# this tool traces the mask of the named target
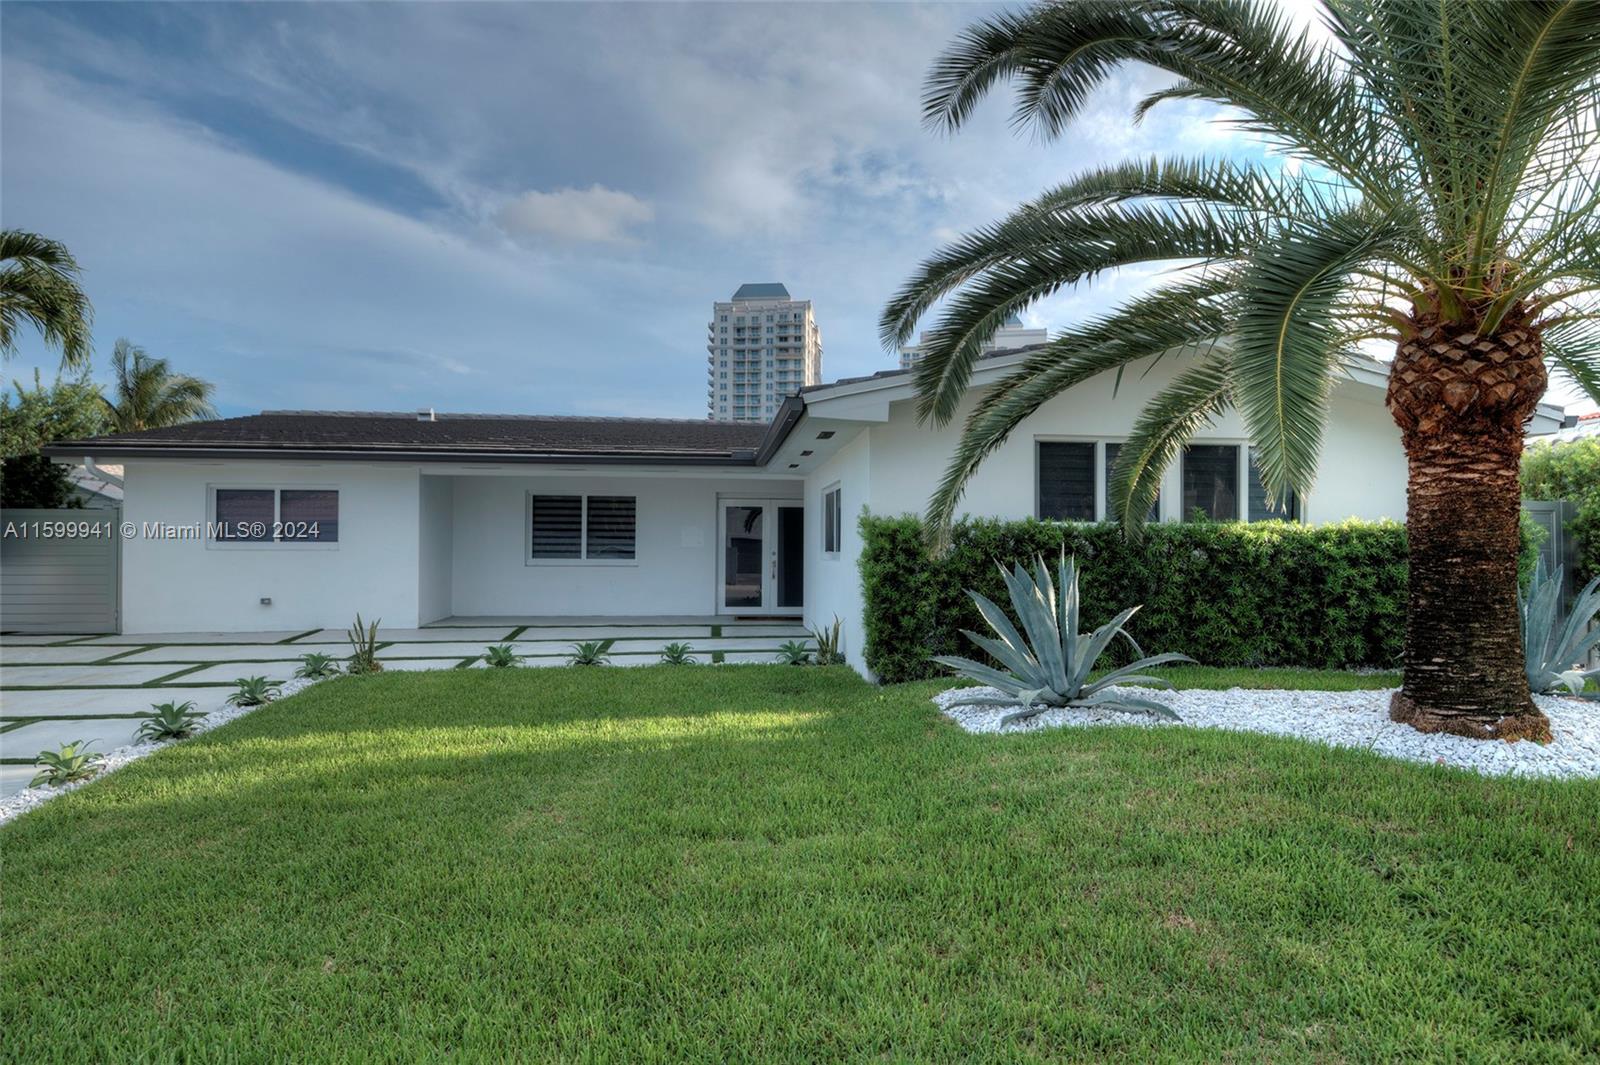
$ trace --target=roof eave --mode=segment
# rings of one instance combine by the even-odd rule
[[[741,449],[730,452],[630,451],[593,452],[549,450],[520,450],[304,447],[280,445],[227,446],[164,444],[119,444],[84,440],[58,442],[40,449],[46,457],[68,459],[113,457],[128,459],[150,458],[215,460],[236,459],[259,461],[307,460],[326,461],[433,462],[537,464],[650,465],[756,467],[756,449]]]

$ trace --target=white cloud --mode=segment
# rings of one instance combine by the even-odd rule
[[[596,184],[587,189],[563,188],[548,192],[530,190],[501,208],[496,217],[500,226],[515,239],[536,246],[550,242],[620,244],[636,241],[635,228],[653,222],[655,213],[651,205],[626,192],[610,189]]]

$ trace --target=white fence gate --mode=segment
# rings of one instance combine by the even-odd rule
[[[20,509],[0,511],[0,632],[59,634],[115,633],[119,628],[120,588],[120,509]]]

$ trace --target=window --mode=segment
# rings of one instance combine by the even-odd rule
[[[1252,446],[1249,450],[1248,485],[1248,521],[1278,520],[1300,521],[1300,511],[1298,498],[1291,490],[1287,495],[1287,499],[1282,501],[1270,499],[1260,476],[1257,460],[1258,449]]]
[[[1103,445],[1105,455],[1104,468],[1103,495],[1105,503],[1104,513],[1107,521],[1120,522],[1120,514],[1112,504],[1111,491],[1112,475],[1121,444],[1108,442]],[[1160,518],[1160,499],[1159,492],[1145,519],[1148,522],[1158,522]]]
[[[842,494],[840,485],[834,485],[824,491],[822,512],[823,528],[822,533],[824,554],[836,555],[840,552],[842,539]]]
[[[636,496],[536,495],[529,495],[530,559],[534,561],[572,561],[627,562],[635,559],[636,525]]]
[[[1239,445],[1193,444],[1185,448],[1182,467],[1183,519],[1190,520],[1197,512],[1206,519],[1219,521],[1236,520],[1240,517],[1239,498]]]
[[[1095,469],[1095,446],[1094,442],[1037,441],[1037,516],[1043,520],[1068,520],[1095,521],[1096,476]]]
[[[213,541],[223,543],[306,544],[332,544],[338,542],[338,490],[323,488],[215,488],[212,499]]]

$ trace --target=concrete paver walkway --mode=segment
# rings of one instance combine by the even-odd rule
[[[192,700],[202,713],[220,708],[240,677],[260,675],[281,683],[291,678],[300,656],[313,651],[344,659],[349,649],[342,630],[325,629],[297,632],[189,633],[71,637],[0,635],[0,798],[26,787],[38,752],[80,739],[93,741],[92,750],[103,754],[132,741],[141,720],[155,703]],[[639,618],[457,619],[424,629],[380,630],[380,659],[393,670],[480,668],[486,646],[510,642],[528,666],[562,666],[576,641],[615,639],[611,655],[614,665],[653,665],[668,642],[688,642],[699,662],[775,662],[783,642],[811,639],[801,625],[780,620],[734,621],[712,618]]]

